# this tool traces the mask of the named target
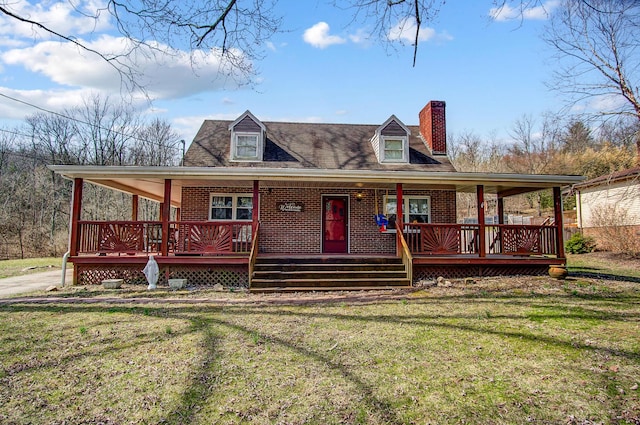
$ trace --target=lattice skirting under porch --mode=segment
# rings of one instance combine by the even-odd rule
[[[168,285],[168,278],[174,278],[187,279],[188,286],[211,286],[219,284],[227,288],[248,288],[248,271],[246,265],[235,266],[231,265],[212,266],[192,265],[180,265],[178,266],[161,266],[160,271],[159,285]],[[103,279],[124,279],[124,283],[146,285],[147,282],[140,265],[95,265],[75,264],[78,274],[78,285],[100,284]]]
[[[441,276],[445,278],[454,279],[463,279],[467,277],[479,277],[517,275],[544,275],[548,274],[549,265],[532,265],[460,265],[442,266],[438,265],[430,266],[413,265],[413,282],[415,283],[424,280],[436,279]]]

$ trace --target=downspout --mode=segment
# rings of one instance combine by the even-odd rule
[[[62,272],[61,281],[61,287],[65,287],[66,273],[66,266],[68,258],[70,255],[70,251],[67,251],[64,255],[62,260],[62,264],[61,268]]]

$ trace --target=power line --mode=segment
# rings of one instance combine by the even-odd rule
[[[31,135],[23,133],[17,132],[19,131],[4,129],[5,128],[0,128],[0,132],[1,132],[7,133],[19,136],[27,137],[31,137]]]
[[[0,92],[0,96],[36,109],[46,113],[54,115],[74,122],[93,127],[119,135],[127,138],[134,139],[140,142],[154,144],[161,147],[175,148],[177,143],[182,143],[184,147],[184,142],[182,139],[175,142],[171,145],[164,144],[154,141],[137,137],[137,136],[124,133],[111,129],[105,127],[97,126],[91,123],[53,111],[47,109],[20,99],[18,99]],[[0,130],[3,131],[26,137],[31,137],[31,135],[22,134],[17,132],[13,132],[6,130]]]

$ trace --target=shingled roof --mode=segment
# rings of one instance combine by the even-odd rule
[[[638,180],[640,177],[640,166],[636,166],[631,168],[615,172],[594,178],[575,185],[574,188],[579,189],[595,186],[607,185],[627,180]]]
[[[376,156],[371,141],[379,125],[304,123],[276,122],[262,122],[266,128],[265,151],[263,161],[259,162],[230,161],[231,135],[229,128],[232,121],[218,120],[205,120],[185,155],[184,161],[186,166],[213,167],[305,168],[352,170],[409,171],[440,171],[447,172],[456,171],[446,155],[432,155],[420,135],[419,126],[406,126],[411,132],[409,139],[410,156],[408,164],[380,164]]]

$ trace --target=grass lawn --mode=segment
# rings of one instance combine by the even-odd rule
[[[598,275],[602,277],[627,277],[640,278],[640,259],[635,259],[625,258],[615,254],[604,252],[596,252],[588,254],[575,255],[567,254],[569,272],[576,273]]]
[[[545,277],[484,278],[469,286],[460,281],[416,291],[290,295],[261,295],[207,291],[191,292],[156,291],[151,295],[137,286],[118,291],[77,287],[51,294],[49,303],[0,300],[0,423],[7,424],[241,424],[521,424],[640,424],[640,282],[576,276],[562,282]]]
[[[27,274],[53,270],[60,270],[62,261],[62,258],[52,257],[47,258],[34,258],[10,260],[0,260],[0,279],[3,278]],[[72,264],[68,262],[67,267],[72,269]]]

